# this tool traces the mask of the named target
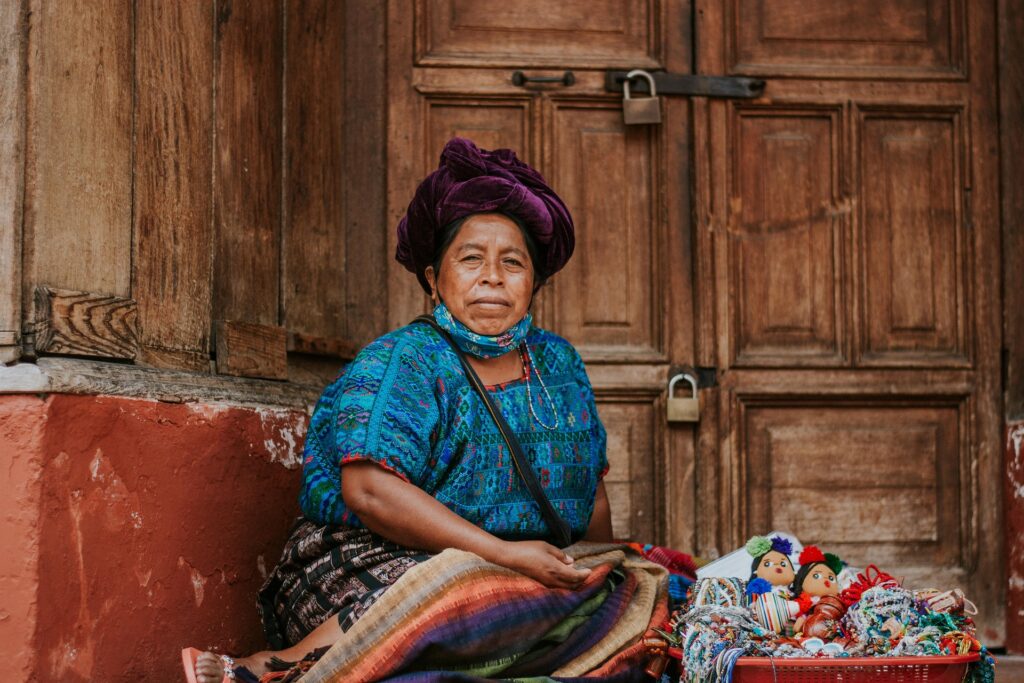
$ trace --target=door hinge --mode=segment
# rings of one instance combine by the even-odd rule
[[[664,72],[651,72],[657,93],[663,95],[696,96],[730,98],[757,98],[764,92],[765,81],[761,79],[742,77],[708,76],[691,74],[679,74]],[[607,92],[623,92],[623,87],[628,71],[613,71],[606,71],[605,88]],[[631,88],[634,92],[650,94],[650,89],[645,79],[638,79],[632,82]]]

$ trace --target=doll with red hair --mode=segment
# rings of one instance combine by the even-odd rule
[[[845,605],[839,600],[840,588],[837,578],[844,565],[839,557],[830,553],[823,553],[817,546],[809,545],[802,550],[799,557],[800,566],[792,585],[792,590],[799,606],[798,617],[794,626],[795,632],[810,636],[826,638],[834,635],[838,625],[838,620],[845,611]]]

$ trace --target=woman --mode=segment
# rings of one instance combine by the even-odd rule
[[[581,358],[568,342],[531,324],[530,306],[538,289],[567,262],[574,248],[573,223],[565,205],[538,174],[508,150],[484,151],[457,137],[445,145],[439,168],[423,181],[399,226],[398,260],[417,277],[435,305],[432,321],[416,322],[386,334],[366,347],[321,397],[311,419],[304,452],[304,483],[300,498],[303,513],[287,543],[281,560],[261,591],[260,605],[269,644],[277,649],[234,661],[204,652],[195,661],[196,681],[219,683],[227,672],[252,680],[273,668],[282,668],[334,643],[407,571],[447,548],[461,549],[555,589],[574,589],[592,573],[550,542],[554,529],[511,462],[510,449],[482,397],[473,387],[451,342],[457,345],[517,437],[553,508],[571,529],[571,540],[611,541],[610,510],[602,478],[607,470],[606,438]]]

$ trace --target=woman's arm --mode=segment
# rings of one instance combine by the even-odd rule
[[[575,568],[571,559],[560,550],[542,541],[509,542],[500,539],[459,516],[421,489],[369,461],[356,461],[343,465],[342,495],[346,505],[366,527],[400,545],[435,552],[452,547],[472,552],[489,561],[517,571],[553,588],[574,588],[586,578],[591,570]]]
[[[597,488],[593,512],[584,540],[599,542],[609,542],[613,541],[610,504],[608,500],[604,482],[599,481]]]

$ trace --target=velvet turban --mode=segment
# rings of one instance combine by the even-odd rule
[[[395,258],[417,277],[424,290],[430,291],[423,271],[433,263],[444,228],[452,222],[473,214],[489,212],[503,213],[517,220],[534,238],[538,247],[538,262],[533,265],[539,281],[548,278],[564,266],[574,251],[574,226],[567,208],[538,172],[518,159],[511,149],[479,150],[472,141],[456,137],[449,141],[442,152],[439,167],[422,181],[398,227],[398,245]]]

